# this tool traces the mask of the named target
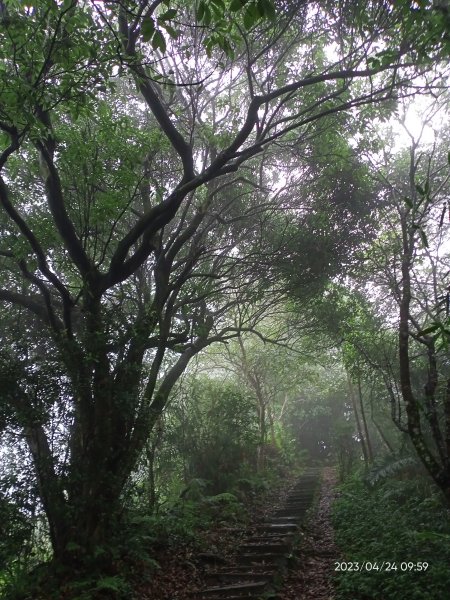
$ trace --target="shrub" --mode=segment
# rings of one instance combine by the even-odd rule
[[[337,573],[337,600],[387,599],[392,600],[433,600],[446,597],[450,586],[450,531],[449,512],[438,493],[431,487],[429,480],[419,477],[408,481],[386,480],[371,489],[357,475],[341,486],[339,499],[335,502],[333,517],[337,540],[347,562],[358,562],[361,566],[365,560],[378,565],[379,570]],[[402,570],[402,563],[427,562],[429,566],[425,572]],[[397,570],[386,571],[381,569],[382,562],[396,563]]]

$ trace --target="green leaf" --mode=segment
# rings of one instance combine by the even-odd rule
[[[208,26],[211,24],[212,20],[212,14],[210,9],[208,5],[206,3],[205,5],[205,9],[204,14],[203,21],[206,26]]]
[[[203,0],[201,0],[198,6],[197,11],[197,20],[202,23],[203,23],[207,26],[211,24],[212,18],[212,14],[210,9],[207,3]]]
[[[156,29],[152,38],[152,47],[155,51],[159,49],[164,53],[166,50],[166,42],[164,37],[160,31]]]
[[[118,593],[122,591],[125,591],[126,587],[125,581],[121,577],[116,575],[116,576],[103,577],[98,580],[96,585],[96,589],[100,591],[105,591],[109,592]]]
[[[77,552],[81,550],[82,549],[80,545],[72,541],[69,541],[66,546],[65,550],[70,553],[71,552]]]
[[[147,17],[143,20],[142,24],[141,29],[143,40],[144,42],[148,42],[152,37],[155,31],[155,24],[152,18],[151,17]]]
[[[205,51],[208,58],[211,58],[212,54],[213,42],[210,38],[205,44]]]
[[[417,191],[421,196],[425,196],[426,193],[424,189],[420,184],[416,184],[416,186],[415,186]]]
[[[405,202],[408,207],[412,209],[413,207],[413,203],[411,199],[409,197],[405,196],[404,199]]]
[[[228,39],[224,38],[221,46],[225,54],[230,58],[234,58],[234,51]]]
[[[162,26],[167,32],[171,38],[176,39],[179,37],[180,33],[171,26],[167,24],[163,23]]]
[[[225,4],[224,4],[223,0],[210,0],[210,4],[217,18],[217,19],[221,19],[224,15],[226,10]]]
[[[259,19],[259,16],[257,8],[255,4],[250,4],[247,8],[244,14],[243,22],[245,27],[248,30],[252,28],[256,23]]]
[[[172,20],[177,14],[177,10],[173,8],[171,8],[158,17],[158,21],[163,22],[163,21]]]
[[[205,3],[203,0],[201,0],[198,5],[196,13],[197,20],[200,22],[202,21],[204,17],[206,4]]]
[[[265,15],[265,7],[264,0],[257,0],[255,6],[259,18],[263,18]]]
[[[237,12],[243,8],[248,1],[249,0],[232,0],[229,9],[232,12]]]
[[[276,16],[276,12],[274,2],[271,0],[258,0],[258,5],[261,5],[261,7],[263,11],[263,16],[264,16],[269,19],[269,20],[274,21]]]
[[[434,531],[411,531],[410,534],[412,536],[416,539],[422,542],[431,541],[439,541],[450,542],[450,535],[445,533],[441,533]]]
[[[381,62],[378,58],[374,57],[372,57],[367,60],[368,67],[371,69],[376,70],[381,68]]]

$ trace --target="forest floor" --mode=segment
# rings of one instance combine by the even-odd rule
[[[172,546],[161,551],[155,558],[160,567],[153,575],[150,582],[145,584],[137,592],[136,598],[140,600],[193,600],[193,595],[206,586],[206,577],[208,569],[213,565],[218,566],[230,559],[236,551],[236,547],[246,538],[248,530],[254,523],[262,521],[277,504],[282,505],[293,482],[288,480],[270,493],[262,500],[256,497],[254,502],[248,505],[247,526],[238,523],[225,526],[219,525],[208,531],[202,533],[204,551],[200,552],[192,546],[183,543],[176,547]]]
[[[333,584],[334,562],[339,560],[339,551],[335,544],[333,528],[331,522],[331,507],[336,495],[336,474],[333,468],[328,467],[323,469],[322,484],[315,511],[302,528],[304,535],[302,543],[298,547],[295,554],[295,565],[287,572],[283,586],[277,595],[277,600],[332,600],[334,596]]]
[[[302,541],[296,550],[290,567],[285,574],[283,585],[277,594],[277,600],[330,600],[334,598],[332,577],[333,578],[334,561],[339,560],[339,552],[334,543],[331,521],[331,506],[335,496],[336,476],[333,468],[324,468],[322,478],[321,487],[315,506],[310,517],[302,526]],[[157,558],[161,567],[152,578],[151,582],[142,587],[137,596],[140,600],[191,600],[198,590],[202,589],[205,585],[204,577],[208,561],[226,561],[245,536],[245,530],[241,530],[237,527],[218,527],[207,533],[208,552],[201,553],[185,545],[162,552]],[[275,505],[283,502],[288,489],[288,485],[267,498],[264,503],[250,507],[252,521],[261,520]]]

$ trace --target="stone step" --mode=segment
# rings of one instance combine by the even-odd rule
[[[220,600],[241,600],[244,598],[255,600],[261,600],[264,596],[264,591],[262,596],[260,592],[254,592],[248,594],[245,596],[231,594],[231,595],[222,596]],[[218,596],[202,594],[198,596],[194,596],[194,600],[215,600]],[[271,595],[269,600],[280,600],[275,596]]]
[[[296,525],[297,523],[297,517],[295,516],[276,516],[274,513],[273,515],[267,518],[266,522],[275,525],[292,525],[292,524]]]
[[[298,525],[294,522],[271,522],[271,521],[264,524],[256,526],[256,530],[262,532],[267,532],[273,534],[278,534],[282,533],[286,535],[291,535],[295,533],[298,529]]]
[[[286,498],[285,502],[300,501],[308,502],[312,500],[315,494],[311,493],[307,493],[309,494],[296,494]]]
[[[231,594],[236,598],[255,597],[259,597],[265,590],[269,582],[256,582],[254,583],[243,583],[206,588],[201,594],[202,597],[215,598],[226,598],[228,599]]]
[[[318,481],[313,481],[315,482],[306,482],[299,485],[297,485],[292,488],[291,489],[287,495],[289,495],[295,493],[304,493],[306,492],[313,493],[317,487]]]
[[[234,573],[238,573],[242,575],[244,574],[257,575],[264,576],[270,579],[276,574],[277,570],[276,566],[271,565],[257,564],[250,567],[245,564],[237,564],[226,567],[222,567],[218,570],[213,572],[223,574]],[[213,573],[211,570],[208,574]]]
[[[287,495],[287,497],[295,495],[313,495],[315,492],[317,487],[318,486],[315,485],[311,486],[304,486],[297,488],[293,488]]]
[[[255,554],[266,553],[283,554],[288,553],[293,544],[283,543],[272,543],[251,543],[241,544],[239,547],[239,551],[245,554]]]
[[[269,583],[273,578],[275,571],[271,573],[255,573],[249,572],[247,565],[245,571],[241,571],[219,572],[208,573],[205,577],[207,583],[211,585],[216,584],[223,584],[235,582],[246,583]]]
[[[286,511],[290,509],[295,510],[304,510],[304,511],[310,508],[311,504],[311,502],[309,503],[291,503],[293,504],[286,505],[275,510],[272,514],[273,516],[281,512],[279,511]]]
[[[273,515],[276,517],[284,517],[291,518],[294,522],[298,522],[299,518],[300,518],[305,515],[305,514],[307,510],[306,508],[299,508],[295,509],[291,508],[292,509],[282,509],[278,511]]]
[[[312,501],[307,501],[309,502],[303,501],[291,501],[293,502],[288,502],[283,505],[282,509],[295,508],[303,508],[308,509],[311,505]]]
[[[294,539],[294,534],[289,532],[285,533],[274,532],[272,533],[268,533],[264,535],[254,535],[245,539],[242,543],[245,544],[250,543],[250,544],[254,543],[258,544],[265,543],[291,543]]]
[[[301,492],[306,492],[313,493],[315,490],[317,486],[317,481],[309,481],[311,482],[306,482],[298,484],[291,489],[288,495],[292,493]]]
[[[314,493],[309,493],[307,494],[296,494],[286,499],[284,504],[288,502],[294,502],[292,501],[299,502],[311,502],[314,497]]]
[[[236,535],[236,542],[240,544],[233,559],[226,564],[211,565],[210,570],[205,575],[208,587],[195,595],[195,600],[241,600],[245,598],[260,600],[269,594],[272,600],[277,600],[274,592],[281,575],[283,567],[287,564],[289,554],[298,535],[300,523],[311,506],[318,484],[318,471],[312,470],[301,476],[298,482],[289,492],[283,503],[274,507],[273,512],[262,521],[253,526],[247,533],[241,530],[242,536]]]
[[[236,559],[237,562],[242,565],[246,565],[263,564],[272,566],[276,566],[280,564],[285,558],[283,554],[280,554],[268,552],[262,552],[260,553],[240,554]]]

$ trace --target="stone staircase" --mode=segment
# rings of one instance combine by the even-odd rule
[[[277,509],[263,522],[255,526],[252,533],[237,547],[235,555],[229,563],[210,570],[205,577],[208,586],[191,596],[196,600],[236,600],[245,598],[260,599],[276,599],[276,590],[281,583],[283,571],[287,564],[288,559],[299,537],[299,528],[312,501],[319,480],[320,470],[311,469],[302,475],[290,491],[282,507]]]

